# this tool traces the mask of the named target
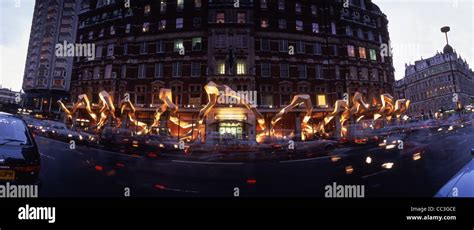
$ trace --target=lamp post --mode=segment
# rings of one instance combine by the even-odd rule
[[[451,74],[452,78],[452,82],[454,89],[454,93],[457,93],[454,72],[451,57],[452,54],[450,53],[448,53],[449,57],[449,61]],[[446,41],[446,46],[449,46],[448,32],[450,32],[450,28],[449,26],[445,26],[440,29],[442,33],[445,33]],[[458,102],[456,101],[455,111],[456,109],[457,111],[457,106]]]

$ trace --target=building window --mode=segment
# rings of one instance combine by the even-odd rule
[[[164,20],[160,20],[159,23],[159,30],[165,30],[166,28],[166,19],[162,19]]]
[[[132,24],[127,24],[126,27],[125,33],[128,33],[126,34],[130,33],[131,25]]]
[[[138,78],[145,78],[146,76],[146,65],[144,64],[139,64],[138,69]]]
[[[96,58],[101,58],[102,57],[102,53],[103,47],[101,46],[97,46],[96,51]]]
[[[313,51],[314,55],[322,55],[322,47],[321,43],[315,43],[313,47]]]
[[[280,85],[280,105],[287,105],[289,104],[291,99],[292,87],[289,85]]]
[[[262,18],[261,21],[261,28],[268,28],[269,27],[269,23],[268,19],[264,18]]]
[[[121,78],[126,78],[127,72],[127,66],[126,65],[122,65],[121,70]]]
[[[262,38],[261,41],[261,45],[260,50],[263,51],[270,51],[270,40],[266,38]]]
[[[237,61],[237,73],[238,75],[242,75],[246,74],[247,70],[246,72],[246,60],[242,59],[238,60]]]
[[[101,29],[99,35],[100,38],[104,36],[104,29]]]
[[[357,68],[353,66],[349,67],[350,80],[351,79],[356,80],[357,78]]]
[[[110,35],[115,35],[115,27],[114,26],[110,26]]]
[[[163,76],[163,63],[156,63],[155,66],[155,78],[162,78]]]
[[[368,69],[366,68],[362,68],[361,70],[361,74],[360,76],[361,80],[368,80]]]
[[[142,27],[142,31],[145,32],[149,32],[149,22],[144,22],[143,26]]]
[[[338,52],[339,54],[339,49],[337,45],[333,45],[332,48],[333,46],[333,54],[334,56],[338,56],[339,55]]]
[[[373,70],[372,68],[371,75],[371,80],[374,81],[378,81],[378,69],[374,68]]]
[[[158,40],[156,43],[156,53],[164,53],[165,51],[165,49],[163,40]]]
[[[269,62],[262,62],[261,67],[261,76],[264,77],[270,77],[271,75],[271,63]]]
[[[151,6],[148,4],[146,5],[145,5],[144,9],[144,13],[145,15],[149,14],[151,10]]]
[[[166,0],[161,0],[160,5],[160,11],[161,13],[165,13],[166,12],[167,4]]]
[[[288,78],[289,76],[289,64],[285,63],[281,63],[283,64],[280,64],[280,77],[283,78]]]
[[[349,36],[353,36],[353,32],[351,27],[349,26],[347,26],[346,29],[346,35]]]
[[[202,24],[202,21],[200,17],[194,17],[193,20],[193,27],[196,28],[200,28]]]
[[[299,31],[303,31],[303,22],[299,20],[297,20],[296,23],[296,30]]]
[[[184,0],[177,0],[177,11],[179,12],[183,10],[184,8]]]
[[[317,97],[317,106],[318,106],[322,107],[327,105],[326,100],[326,95],[322,94],[318,94]]]
[[[323,66],[319,64],[315,65],[315,75],[316,79],[324,79],[324,75]]]
[[[195,51],[200,51],[201,49],[201,38],[199,37],[195,38],[193,38],[192,41],[192,50]]]
[[[216,37],[215,44],[214,43],[215,47],[216,48],[225,48],[226,46],[226,35],[224,34],[218,34],[214,37]]]
[[[135,103],[137,104],[141,104],[141,105],[145,104],[146,96],[146,86],[136,86],[135,89]]]
[[[285,0],[278,0],[278,9],[281,10],[285,10]]]
[[[376,61],[377,60],[376,51],[377,50],[371,49],[369,50],[370,54],[370,59]]]
[[[223,60],[217,60],[216,63],[216,73],[219,75],[225,75],[226,71],[225,61]]]
[[[237,34],[236,36],[237,42],[236,46],[238,47],[236,48],[247,48],[247,35],[245,34]]]
[[[278,22],[279,29],[285,29],[287,28],[287,24],[285,19],[279,19]]]
[[[288,52],[288,41],[286,40],[279,40],[279,51],[282,52]]]
[[[88,39],[91,40],[93,39],[94,32],[92,31],[91,30],[88,34]]]
[[[197,8],[201,8],[202,4],[202,1],[200,0],[194,0],[194,7]]]
[[[359,47],[359,54],[360,58],[366,59],[367,58],[366,55],[366,49],[363,47]]]
[[[109,57],[114,55],[114,44],[109,44],[107,48],[107,56]]]
[[[268,5],[268,0],[260,0],[260,3],[261,9],[267,9]]]
[[[111,78],[112,72],[112,65],[110,64],[108,65],[106,65],[105,70],[104,78],[106,79]]]
[[[305,42],[303,41],[297,41],[296,44],[296,52],[300,54],[304,54],[305,52]]]
[[[193,77],[197,77],[201,76],[201,63],[197,62],[192,62],[191,67],[191,76]]]
[[[178,39],[174,40],[174,52],[179,52],[183,47],[184,49],[183,43],[183,39]]]
[[[297,69],[298,73],[296,74],[298,74],[298,78],[305,78],[307,77],[306,72],[306,65],[304,64],[298,64]]]
[[[359,28],[357,31],[357,34],[358,38],[363,39],[364,39],[364,34],[362,30],[362,29]]]
[[[354,46],[350,45],[348,45],[347,48],[348,56],[351,57],[355,57],[355,50]]]
[[[183,18],[177,18],[176,21],[176,28],[179,29],[183,28]]]
[[[225,23],[225,13],[223,12],[217,12],[216,17],[216,23]]]
[[[374,41],[374,35],[372,31],[368,31],[368,38],[370,41]]]
[[[331,24],[331,30],[333,35],[336,35],[337,34],[337,30],[336,25],[333,21]]]
[[[182,75],[182,66],[181,62],[173,62],[173,67],[172,76],[175,77],[181,77]]]
[[[339,66],[335,66],[335,71],[336,79],[340,79],[340,67]]]
[[[317,15],[317,6],[315,5],[311,5],[311,13],[313,16]]]
[[[301,13],[302,11],[302,7],[300,2],[296,2],[295,7],[295,12],[297,13]]]
[[[261,102],[260,104],[268,106],[271,105],[273,105],[273,86],[271,85],[262,85],[260,86],[261,96]]]
[[[315,33],[319,33],[319,24],[317,23],[312,23],[312,32]]]
[[[239,12],[237,15],[237,23],[244,24],[242,23],[246,23],[246,13],[244,12]]]
[[[148,50],[148,44],[146,42],[142,42],[144,43],[141,43],[140,48],[140,54],[147,54]]]

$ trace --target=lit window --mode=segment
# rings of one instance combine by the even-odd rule
[[[195,51],[200,51],[201,49],[201,38],[199,37],[195,38],[193,38],[192,41],[192,50]]]
[[[238,60],[237,63],[237,73],[238,75],[242,75],[246,74],[246,64],[245,60]]]
[[[359,57],[364,59],[368,58],[366,56],[366,51],[364,47],[359,47]]]
[[[183,18],[177,18],[176,21],[176,28],[178,29],[183,28]]]
[[[261,19],[261,28],[267,28],[269,26],[269,22],[268,19]]]
[[[317,105],[320,106],[326,106],[326,95],[324,95],[320,94],[322,95],[317,95]]]
[[[319,24],[317,23],[312,23],[312,32],[315,33],[319,33]]]
[[[370,59],[376,61],[377,60],[376,51],[377,50],[371,49],[370,49],[369,53],[370,51]]]
[[[216,15],[216,23],[225,23],[225,13],[223,12],[218,12]]]
[[[166,0],[161,0],[160,5],[160,11],[161,13],[165,13],[166,11],[166,9],[167,5]]]
[[[150,13],[151,9],[151,6],[149,5],[145,5],[144,9],[144,13],[145,15]]]
[[[184,7],[184,0],[177,0],[177,11],[182,11]]]
[[[183,39],[178,39],[174,40],[174,52],[179,52],[183,47],[184,49],[183,43]]]
[[[224,75],[226,70],[225,63],[225,61],[223,60],[218,60],[216,63],[216,68],[217,74],[222,75]]]
[[[160,20],[159,25],[159,30],[163,30],[166,29],[166,20],[164,19],[162,20]]]
[[[350,45],[348,45],[347,48],[348,56],[351,57],[355,57],[355,51],[354,46]]]
[[[149,22],[145,22],[143,25],[142,30],[144,32],[148,32],[149,30]]]
[[[303,31],[303,22],[299,20],[297,20],[296,23],[296,30],[299,31]]]
[[[331,24],[331,30],[333,35],[336,35],[337,33],[336,25],[333,21]]]

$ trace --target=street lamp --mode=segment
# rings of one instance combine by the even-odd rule
[[[457,93],[456,88],[454,72],[452,64],[451,55],[453,54],[449,53],[448,52],[449,57],[450,71],[451,71],[452,79],[452,83],[454,88],[454,92]],[[445,26],[440,29],[442,33],[445,33],[446,41],[446,47],[447,47],[451,46],[449,45],[448,32],[450,31],[450,27],[449,26]],[[450,51],[446,49],[442,51]]]

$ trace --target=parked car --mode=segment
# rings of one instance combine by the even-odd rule
[[[0,112],[0,183],[9,182],[23,184],[33,184],[37,183],[40,170],[40,155],[35,141],[31,132],[27,127],[27,124],[20,118],[10,114]]]

